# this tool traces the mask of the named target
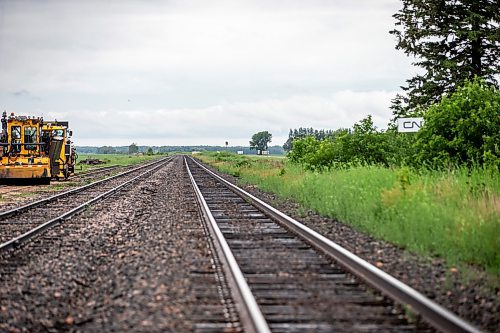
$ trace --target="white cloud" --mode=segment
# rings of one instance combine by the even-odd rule
[[[4,79],[0,81],[0,89],[37,91],[108,92],[134,92],[158,89],[162,82],[172,82],[180,76],[191,80],[204,82],[226,80],[257,82],[262,80],[297,83],[344,81],[348,84],[365,80],[377,81],[386,84],[408,68],[404,56],[394,50],[394,45],[388,34],[392,21],[386,6],[397,1],[357,2],[355,6],[346,1],[332,2],[314,1],[311,5],[295,4],[272,5],[265,1],[211,1],[209,6],[203,1],[152,2],[126,1],[121,6],[114,2],[90,1],[85,3],[68,1],[21,2],[11,2],[4,5],[6,26],[0,37],[2,41],[1,68]]]
[[[335,1],[247,0],[97,1],[27,0],[11,1],[3,0],[0,4],[0,63],[0,106],[10,112],[35,114],[68,119],[73,125],[77,144],[122,144],[160,141],[164,144],[236,142],[244,145],[255,131],[268,130],[275,135],[274,143],[280,144],[290,128],[309,126],[320,128],[348,127],[368,114],[372,114],[377,125],[383,127],[391,117],[388,106],[400,84],[411,75],[409,62],[402,53],[394,50],[395,42],[387,32],[393,27],[392,14],[401,6],[399,0],[341,0]]]
[[[377,126],[384,129],[391,115],[387,105],[396,92],[376,91],[366,92],[340,91],[327,96],[294,96],[284,99],[275,99],[246,103],[223,104],[204,108],[184,109],[134,110],[115,110],[103,112],[94,112],[87,110],[75,110],[57,113],[45,112],[45,119],[71,119],[75,140],[80,145],[126,145],[132,142],[151,145],[220,144],[227,140],[233,145],[247,145],[252,134],[268,129],[274,136],[273,144],[283,145],[290,128],[308,127],[332,129],[352,127],[353,123],[371,114]]]

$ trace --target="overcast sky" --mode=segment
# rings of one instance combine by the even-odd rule
[[[402,52],[394,49],[395,39],[387,32],[395,26],[392,16],[401,6],[400,0],[247,0],[178,0],[112,1],[0,0],[0,109],[19,114],[36,115],[70,121],[76,145],[127,145],[133,142],[143,145],[223,145],[226,140],[231,145],[247,145],[252,134],[265,129],[273,134],[272,144],[283,145],[290,128],[305,127],[332,129],[348,127],[370,113],[379,127],[385,127],[391,117],[390,102],[406,79],[414,75],[415,70]]]

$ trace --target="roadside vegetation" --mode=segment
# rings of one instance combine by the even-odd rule
[[[497,172],[482,168],[459,168],[447,171],[427,170],[416,170],[408,168],[388,168],[381,166],[359,166],[342,169],[333,169],[324,172],[308,171],[286,159],[254,158],[227,153],[208,153],[198,156],[204,161],[216,167],[221,171],[239,177],[243,183],[256,185],[263,190],[275,193],[282,199],[293,199],[303,207],[350,224],[358,229],[418,253],[443,257],[450,265],[473,264],[481,267],[494,274],[500,274],[500,244],[499,240],[500,220],[500,178]]]
[[[500,162],[499,148],[500,94],[497,89],[476,80],[466,84],[437,104],[433,105],[424,116],[425,124],[420,132],[414,134],[398,133],[394,130],[378,132],[369,116],[355,124],[352,129],[333,130],[321,139],[313,135],[291,138],[291,148],[287,159],[246,157],[227,153],[204,154],[200,158],[224,172],[240,177],[243,182],[255,184],[263,190],[273,192],[283,199],[290,198],[301,204],[304,209],[311,209],[323,215],[338,219],[368,233],[422,254],[444,257],[450,265],[473,264],[497,276],[500,272]]]

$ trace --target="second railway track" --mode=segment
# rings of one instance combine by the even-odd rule
[[[163,159],[154,162],[139,166],[129,170],[104,179],[45,198],[17,207],[4,211],[0,212],[0,251],[4,251],[16,247],[25,240],[33,236],[54,224],[83,209],[88,202],[111,193],[114,189],[118,187],[148,170],[151,170],[167,162],[170,159]]]

